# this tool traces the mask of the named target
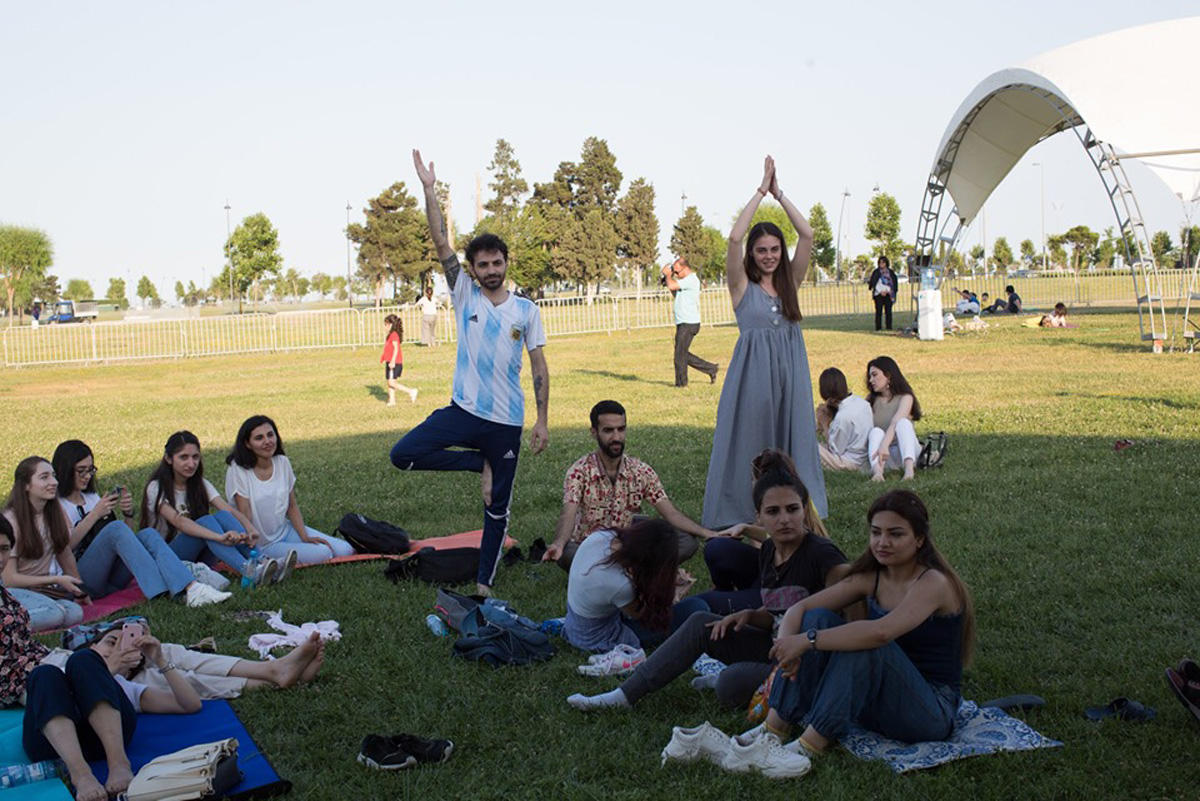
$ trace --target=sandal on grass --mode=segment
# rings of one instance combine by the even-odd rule
[[[1192,660],[1183,660],[1177,668],[1166,668],[1166,675],[1168,684],[1184,706],[1191,712],[1198,722],[1200,722],[1200,670]]]
[[[1085,717],[1093,721],[1099,721],[1112,717],[1121,720],[1136,722],[1146,722],[1152,720],[1156,717],[1156,710],[1124,697],[1120,697],[1101,707],[1089,707],[1084,710]]]

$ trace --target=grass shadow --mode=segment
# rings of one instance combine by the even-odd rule
[[[363,386],[369,395],[373,398],[377,400],[386,402],[387,398],[387,393],[385,388],[374,384],[368,384]]]
[[[606,370],[582,369],[577,369],[573,372],[626,382],[635,382],[658,386],[674,387],[673,382],[663,381],[658,381],[627,373],[618,373]]]

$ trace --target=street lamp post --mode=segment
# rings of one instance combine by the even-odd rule
[[[349,308],[353,308],[353,301],[350,288],[351,278],[351,242],[349,232],[351,205],[348,200],[346,206],[346,241],[347,245],[346,280],[347,281],[346,288]]]
[[[226,216],[227,228],[227,239],[226,243],[227,263],[227,270],[229,278],[229,299],[231,311],[233,302],[233,276],[230,245],[231,233],[230,215],[231,207],[227,199],[224,208]]]
[[[846,199],[851,195],[848,191],[848,186],[843,190],[838,226],[837,241],[835,245],[835,269],[837,274],[836,278],[840,281],[841,273],[840,251],[842,224]]]
[[[1038,167],[1040,172],[1041,219],[1041,239],[1042,249],[1043,273],[1047,270],[1046,236],[1045,231],[1045,203],[1044,180],[1044,164],[1041,162],[1034,162],[1032,166]]]

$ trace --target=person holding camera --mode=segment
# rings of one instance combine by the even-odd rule
[[[718,368],[716,364],[703,359],[690,352],[690,344],[700,329],[700,296],[701,286],[698,276],[692,271],[685,258],[681,257],[662,269],[663,283],[673,295],[673,308],[676,327],[674,352],[675,386],[684,387],[688,382],[688,366],[707,374],[711,383],[715,383]]]
[[[69,540],[84,588],[92,597],[101,597],[125,588],[133,578],[147,599],[162,595],[182,595],[190,607],[216,603],[232,596],[195,580],[193,574],[158,533],[149,528],[136,532],[130,527],[133,520],[132,494],[124,486],[117,486],[103,496],[97,491],[95,459],[91,449],[81,440],[67,440],[58,445],[52,457],[52,464],[57,482],[58,501],[70,526]]]

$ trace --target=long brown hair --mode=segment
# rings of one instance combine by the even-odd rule
[[[200,441],[191,431],[182,430],[173,433],[166,442],[163,455],[147,483],[143,497],[140,521],[140,528],[152,527],[151,522],[158,519],[159,504],[164,501],[176,509],[176,497],[174,483],[174,470],[168,460],[188,444],[195,445],[199,451]],[[187,480],[185,493],[190,519],[194,520],[209,513],[209,501],[203,479],[203,462],[201,457],[196,472]],[[174,527],[168,525],[167,541],[172,540],[176,532]]]
[[[402,341],[403,339],[403,321],[398,315],[390,314],[384,318],[384,323],[390,325],[390,329],[389,333],[396,333]]]
[[[794,462],[789,455],[776,449],[767,448],[752,460],[751,471],[753,481],[752,498],[756,512],[761,506],[762,497],[768,489],[778,486],[788,486],[793,488],[801,498],[805,509],[804,523],[810,532],[828,538],[828,533],[816,510],[806,486],[798,476],[798,472]]]
[[[20,559],[40,559],[44,554],[44,544],[36,523],[36,513],[27,493],[33,477],[42,463],[52,467],[48,460],[38,456],[28,456],[19,463],[14,473],[14,480],[6,507],[11,510],[15,519],[15,546]],[[49,536],[52,549],[56,555],[69,546],[70,532],[65,515],[56,498],[46,503],[42,514]]]
[[[893,398],[906,394],[912,396],[913,402],[910,417],[913,422],[920,420],[922,413],[920,404],[915,393],[901,372],[895,360],[888,356],[878,356],[868,362],[866,373],[866,380],[868,391],[867,400],[872,406],[879,395],[872,387],[870,381],[870,368],[875,367],[885,374],[889,380],[889,390]]]
[[[674,596],[678,561],[678,541],[674,528],[663,519],[650,519],[636,522],[626,528],[614,529],[616,539],[621,545],[603,563],[618,565],[629,574],[635,591],[635,602],[642,610],[640,620],[651,629],[665,631],[669,627]]]
[[[772,277],[772,284],[779,298],[785,318],[799,323],[802,318],[798,301],[798,288],[795,283],[791,267],[791,262],[783,232],[775,224],[768,222],[761,222],[754,225],[748,233],[744,256],[744,267],[748,280],[754,283],[759,283],[764,275],[753,258],[753,248],[756,241],[766,235],[774,236],[779,240],[781,248],[781,260]]]
[[[963,622],[961,647],[962,665],[969,664],[973,654],[975,634],[975,618],[972,597],[965,583],[935,547],[931,536],[928,511],[921,499],[914,492],[907,490],[892,490],[878,497],[870,506],[867,513],[868,526],[877,513],[888,511],[898,514],[910,524],[915,536],[923,540],[915,555],[915,561],[921,566],[941,572],[950,582],[962,606]],[[869,547],[852,564],[847,575],[881,571],[882,567]]]

